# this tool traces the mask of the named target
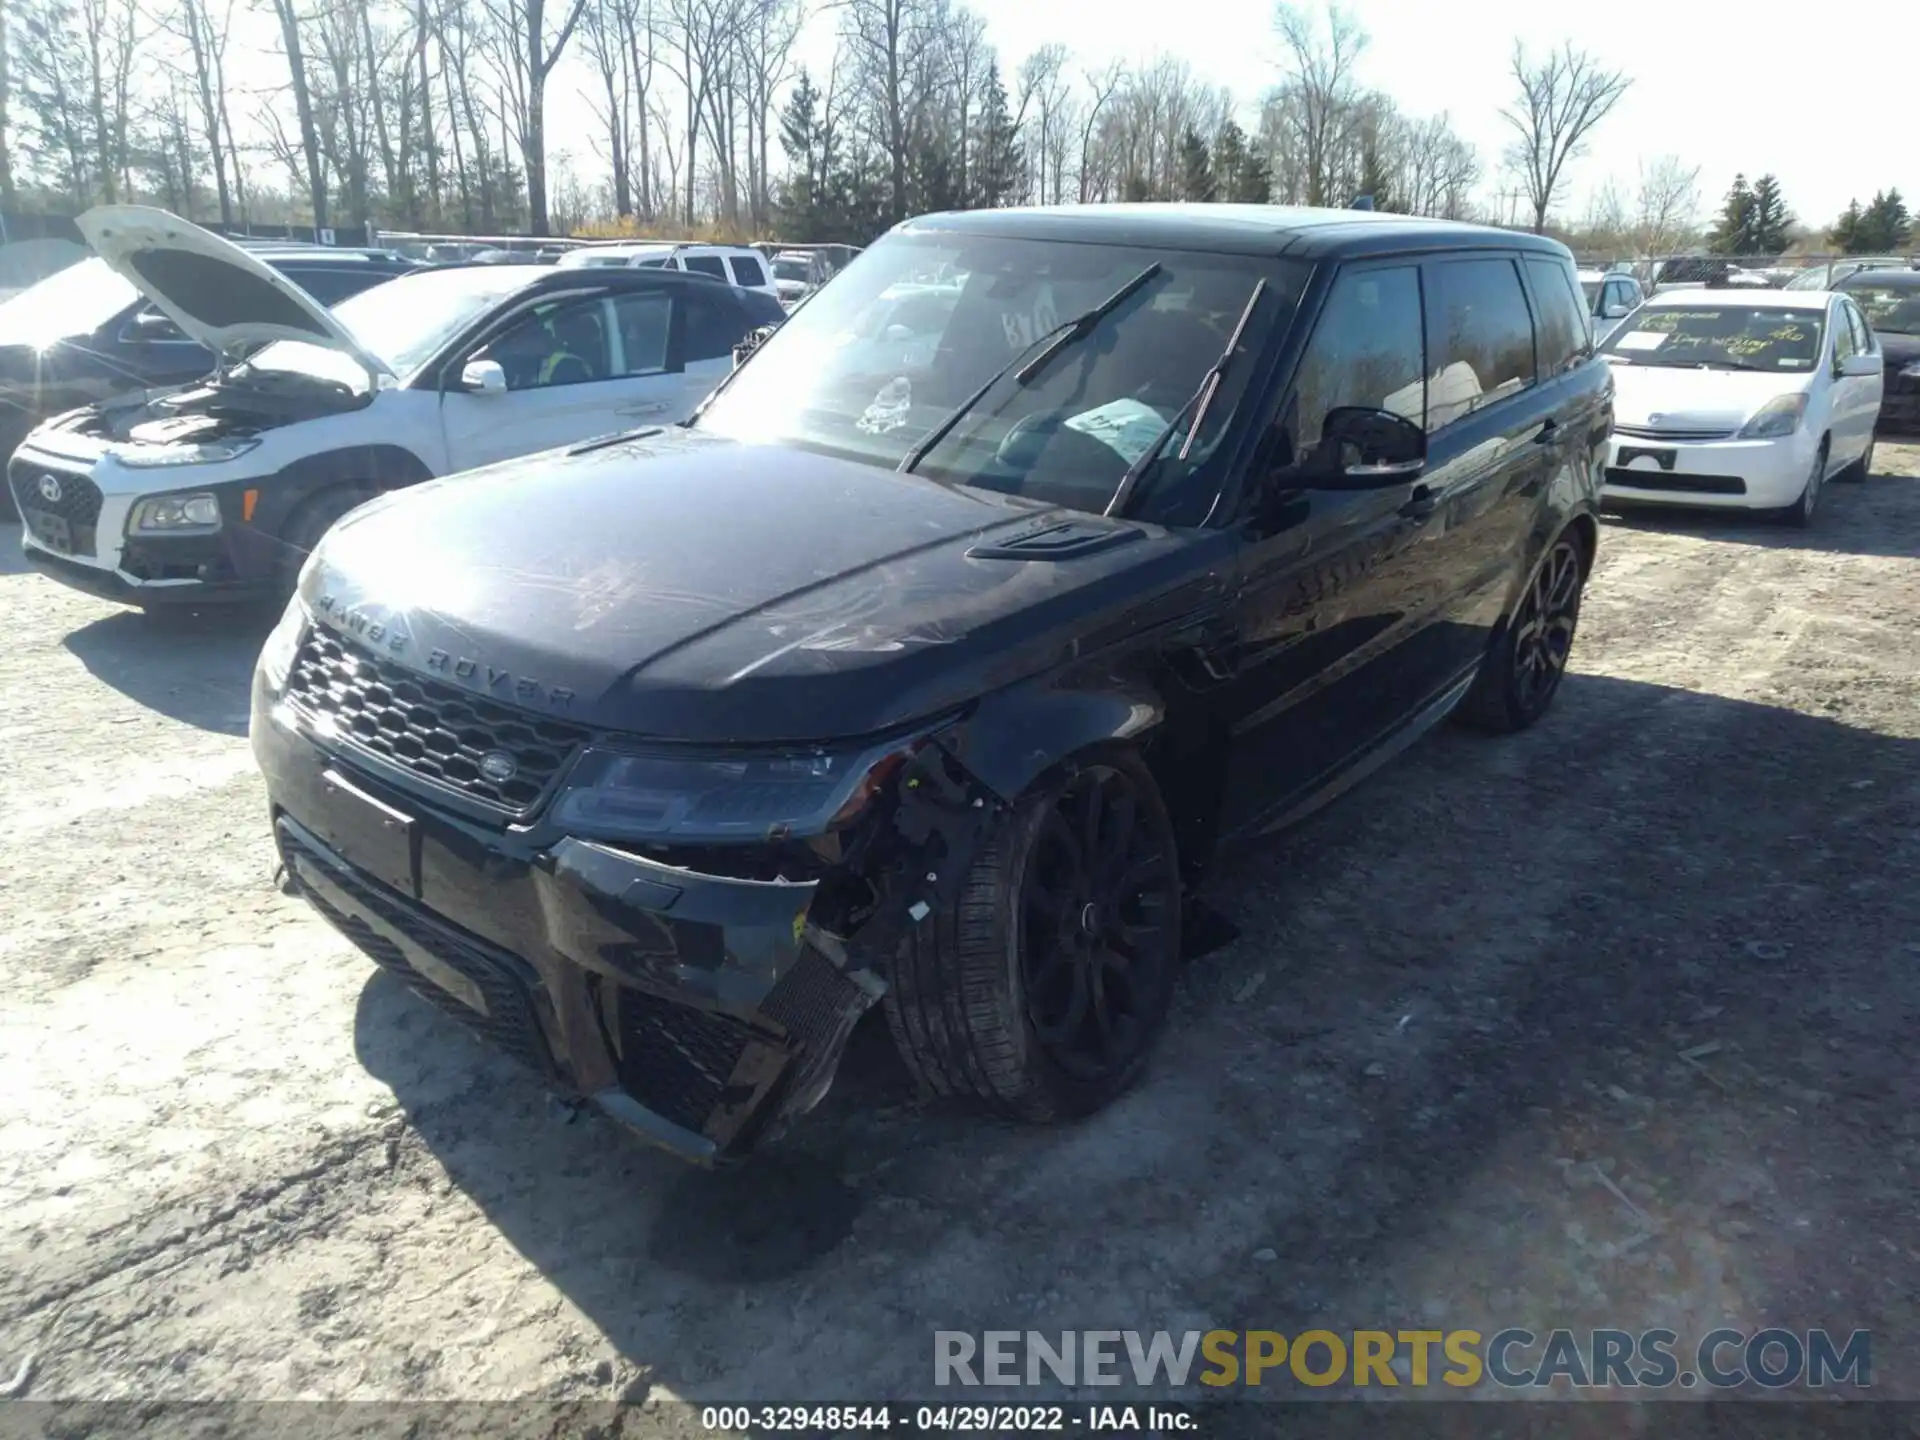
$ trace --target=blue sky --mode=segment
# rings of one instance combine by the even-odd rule
[[[1631,90],[1595,135],[1590,154],[1573,170],[1565,209],[1577,219],[1589,192],[1614,174],[1630,194],[1640,162],[1670,151],[1701,167],[1702,215],[1716,208],[1736,172],[1778,174],[1788,203],[1803,220],[1824,226],[1856,195],[1864,202],[1876,188],[1898,186],[1911,201],[1920,196],[1920,119],[1916,119],[1914,68],[1920,57],[1920,8],[1910,0],[1851,0],[1830,7],[1718,6],[1699,0],[1610,0],[1576,6],[1563,0],[1479,0],[1452,5],[1428,0],[1353,0],[1347,7],[1371,35],[1359,77],[1412,113],[1448,112],[1458,130],[1478,146],[1490,174],[1511,132],[1497,113],[1512,91],[1507,67],[1514,37],[1541,48],[1568,38],[1636,78]],[[1009,66],[1045,42],[1064,41],[1086,65],[1142,57],[1152,45],[1185,59],[1207,78],[1226,84],[1248,106],[1280,73],[1280,53],[1266,0],[970,0]],[[804,45],[809,59],[831,50],[829,36],[816,30]],[[1896,58],[1876,66],[1876,52]]]

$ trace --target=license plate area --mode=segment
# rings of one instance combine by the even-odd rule
[[[1623,447],[1619,454],[1618,463],[1620,468],[1656,470],[1669,472],[1673,470],[1676,462],[1677,451],[1670,447]]]
[[[74,546],[71,525],[65,517],[31,509],[23,509],[22,514],[34,538],[47,549],[70,556],[74,551]]]
[[[331,767],[321,772],[320,787],[323,804],[307,823],[314,833],[341,857],[360,870],[409,897],[418,898],[417,826],[415,820],[364,790]]]

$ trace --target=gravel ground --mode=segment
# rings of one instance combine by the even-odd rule
[[[387,979],[273,883],[262,791],[245,742],[245,680],[259,628],[150,623],[22,572],[11,528],[0,533],[0,976],[0,1377],[39,1398],[692,1398],[789,1400],[928,1395],[934,1329],[1665,1326],[1694,1337],[1715,1325],[1871,1328],[1878,1393],[1918,1397],[1920,1097],[1911,1038],[1920,1019],[1920,448],[1885,446],[1867,487],[1835,487],[1814,531],[1674,517],[1608,523],[1568,683],[1549,722],[1509,742],[1442,732],[1300,829],[1229,864],[1214,894],[1244,933],[1190,968],[1169,1038],[1146,1084],[1113,1110],[1073,1130],[1026,1132],[920,1104],[871,1025],[824,1108],[739,1172],[689,1171],[592,1116],[569,1120],[528,1077]]]

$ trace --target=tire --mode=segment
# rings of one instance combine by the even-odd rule
[[[300,571],[312,550],[331,527],[348,512],[374,497],[374,490],[355,487],[329,489],[307,500],[291,515],[280,537],[282,548],[276,565],[271,600],[276,607],[283,607],[295,592]]]
[[[922,1087],[1031,1123],[1052,1123],[1090,1114],[1115,1099],[1137,1080],[1165,1026],[1180,955],[1181,882],[1173,826],[1152,776],[1132,751],[1098,751],[1049,773],[1019,800],[984,840],[961,886],[956,905],[910,930],[897,954],[882,1008],[902,1059]],[[1091,823],[1098,863],[1091,878],[1074,864]]]
[[[1515,733],[1530,727],[1547,713],[1563,678],[1576,631],[1584,585],[1591,563],[1587,548],[1575,531],[1564,531],[1548,549],[1484,657],[1474,683],[1453,714],[1461,724],[1490,733]]]
[[[1874,459],[1876,440],[1870,437],[1868,445],[1859,458],[1834,477],[1836,481],[1851,483],[1862,483],[1869,479]]]
[[[1816,514],[1824,487],[1825,472],[1829,451],[1829,441],[1823,438],[1799,499],[1789,505],[1773,511],[1773,518],[1791,528],[1804,529],[1811,525]]]

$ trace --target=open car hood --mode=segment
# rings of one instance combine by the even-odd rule
[[[276,340],[293,340],[329,347],[351,356],[374,377],[393,374],[385,362],[368,352],[324,307],[296,284],[241,247],[162,209],[140,206],[101,206],[88,211],[75,222],[87,241],[104,262],[138,288],[188,335],[219,355]]]

